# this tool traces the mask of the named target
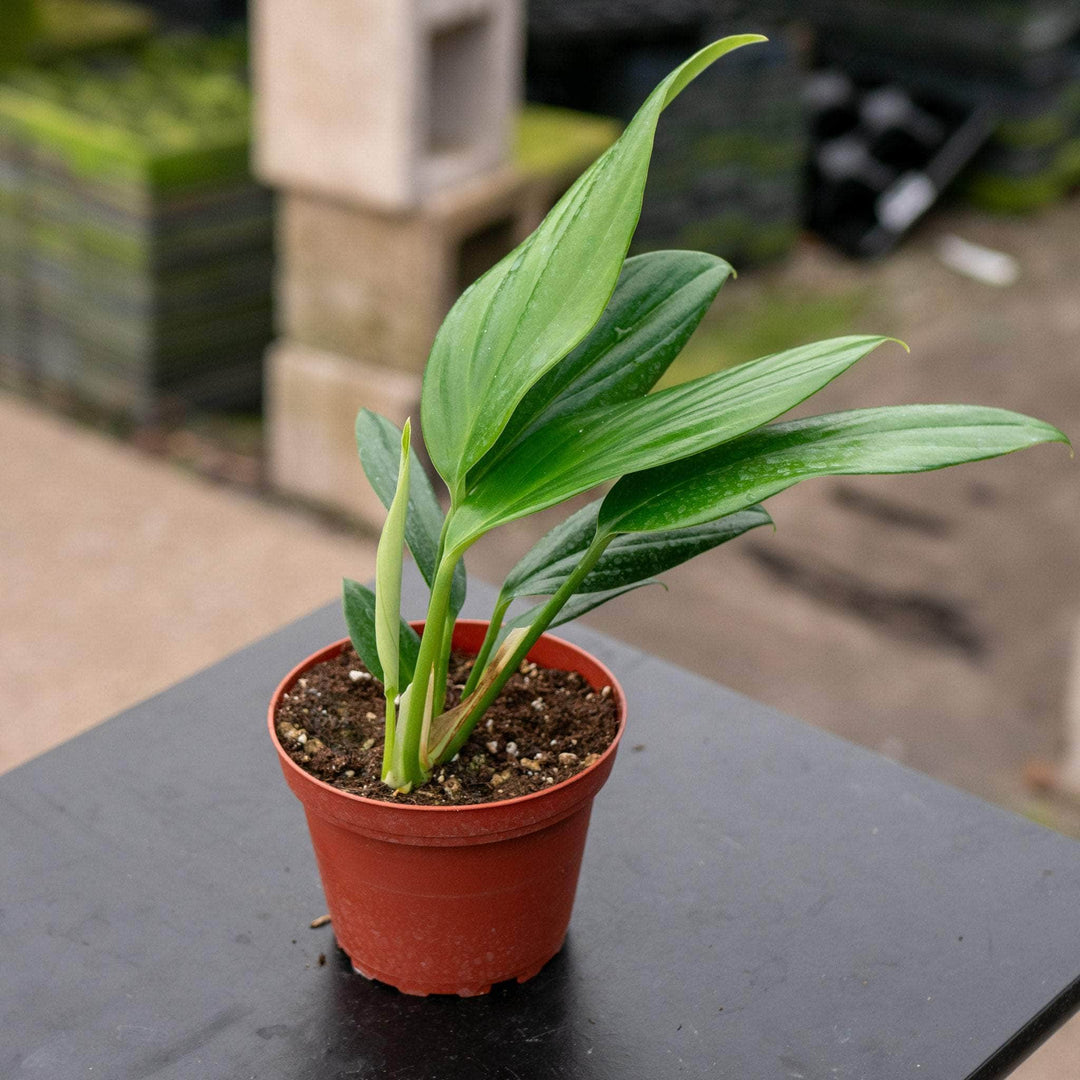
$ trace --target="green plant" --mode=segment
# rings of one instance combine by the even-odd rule
[[[657,573],[771,520],[758,502],[806,478],[834,474],[916,472],[994,456],[1066,437],[1046,423],[999,409],[946,405],[874,408],[778,423],[772,422],[888,339],[868,336],[838,338],[782,352],[654,393],[649,392],[695,328],[732,269],[721,259],[698,252],[668,251],[624,259],[639,212],[656,123],[662,110],[700,71],[726,52],[762,38],[747,34],[718,41],[690,59],[657,86],[618,141],[585,172],[532,235],[461,295],[437,334],[424,377],[421,413],[426,450],[450,492],[446,517],[411,445],[411,432],[365,410],[357,418],[356,435],[364,471],[389,512],[378,549],[375,592],[346,580],[343,607],[356,651],[387,688],[383,781],[399,790],[421,784],[459,748],[540,633],[653,579]],[[610,490],[545,536],[512,571],[500,590],[490,627],[459,706],[444,710],[451,632],[466,593],[462,554],[487,531],[612,481]],[[419,637],[399,615],[403,546],[407,544],[431,590],[423,634]],[[524,596],[548,599],[506,622],[511,602]]]

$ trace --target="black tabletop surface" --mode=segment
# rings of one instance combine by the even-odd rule
[[[343,633],[337,606],[332,605],[0,778],[0,1070],[5,1080],[412,1078],[489,1080],[712,1077],[740,1080],[980,1080],[1003,1075],[1080,1004],[1080,845],[585,629],[566,629],[618,672],[630,699],[631,723],[612,779],[597,799],[575,912],[566,949],[531,983],[500,985],[485,999],[412,998],[354,975],[333,943],[332,927],[308,928],[324,908],[300,806],[286,788],[264,730],[265,703],[281,675],[300,658]],[[467,613],[484,614],[485,590],[475,587]]]

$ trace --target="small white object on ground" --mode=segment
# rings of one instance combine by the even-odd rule
[[[946,234],[939,238],[937,245],[937,254],[943,264],[956,272],[985,284],[1005,288],[1016,283],[1020,275],[1019,263],[1012,256],[966,240],[954,234]]]

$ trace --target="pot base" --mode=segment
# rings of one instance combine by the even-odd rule
[[[377,981],[393,987],[403,994],[425,997],[435,994],[463,997],[474,997],[486,995],[490,992],[494,983],[479,984],[456,988],[428,988],[422,989],[400,984],[389,975],[384,975],[374,971],[367,971],[352,963],[352,972],[370,981]],[[509,975],[504,981],[514,980],[520,984],[529,980],[538,974],[553,957],[549,958],[518,973]]]

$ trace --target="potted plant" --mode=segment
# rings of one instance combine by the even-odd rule
[[[625,719],[625,703],[614,677],[593,659],[544,632],[770,519],[759,502],[804,479],[823,475],[916,472],[994,456],[1066,437],[1049,424],[1000,409],[916,404],[774,422],[887,340],[876,336],[845,337],[796,348],[658,392],[649,393],[699,322],[732,269],[716,256],[671,250],[625,259],[641,203],[656,123],[664,107],[703,69],[724,53],[762,38],[746,34],[712,43],[660,83],[616,143],[587,170],[528,239],[470,287],[452,308],[436,337],[424,377],[421,415],[426,449],[449,494],[445,515],[412,445],[412,432],[364,410],[355,431],[363,469],[389,511],[378,546],[375,590],[346,580],[343,605],[352,645],[363,667],[340,641],[304,661],[280,684],[268,720],[288,782],[305,806],[337,938],[357,969],[413,993],[482,993],[496,980],[531,976],[560,948],[568,922],[592,799],[610,771]],[[544,667],[572,672],[557,694],[608,709],[606,744],[582,756],[552,738],[542,747],[512,747],[491,734],[493,704],[512,678],[528,706],[547,712],[544,699],[527,700]],[[488,623],[458,620],[465,592],[464,552],[490,530],[608,483],[613,486],[540,540],[505,579]],[[400,618],[402,552],[406,545],[431,590],[424,621],[410,624]],[[375,760],[365,786],[345,755],[318,736],[318,716]],[[527,774],[536,790],[504,799],[499,779]],[[487,801],[461,799],[462,783],[480,772]],[[547,599],[511,618],[511,603],[527,596]],[[310,774],[316,760],[325,766],[323,780]],[[471,667],[452,651],[472,653]]]

